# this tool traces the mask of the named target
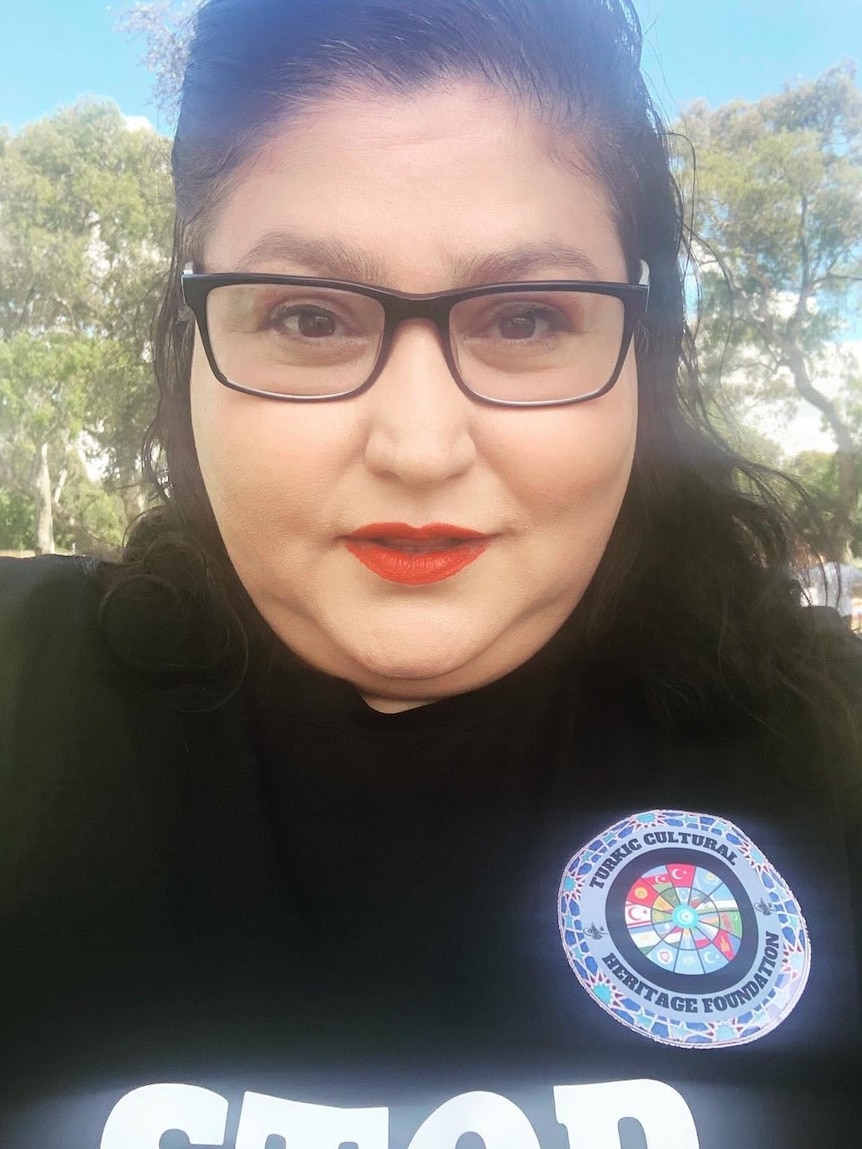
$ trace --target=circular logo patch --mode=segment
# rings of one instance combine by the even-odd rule
[[[809,972],[810,948],[804,919],[793,893],[758,848],[733,823],[713,815],[659,810],[635,814],[613,825],[577,853],[564,869],[559,894],[559,923],[564,950],[575,975],[592,997],[619,1022],[659,1042],[696,1049],[742,1045],[763,1036],[785,1020],[803,992]]]

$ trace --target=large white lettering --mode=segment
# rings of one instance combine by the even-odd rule
[[[475,1091],[459,1095],[439,1106],[423,1123],[410,1142],[409,1149],[454,1149],[460,1137],[469,1132],[477,1134],[482,1138],[486,1149],[542,1149],[533,1128],[519,1107],[503,1096],[491,1092]]]
[[[338,1149],[344,1142],[355,1142],[360,1149],[389,1149],[389,1110],[385,1108],[341,1108],[293,1101],[247,1091],[243,1098],[235,1149],[265,1149],[267,1138],[272,1135],[283,1136],[288,1146],[301,1146],[305,1149]]]
[[[554,1087],[556,1119],[567,1129],[570,1149],[620,1149],[619,1122],[624,1118],[633,1118],[641,1124],[645,1137],[647,1149],[699,1149],[699,1140],[691,1111],[682,1096],[670,1086],[659,1081],[645,1079],[618,1082]]]
[[[159,1149],[161,1138],[168,1131],[178,1131],[187,1135],[191,1144],[223,1145],[228,1117],[228,1101],[215,1091],[191,1085],[167,1083],[148,1085],[134,1090],[117,1102],[105,1123],[99,1149]]]
[[[668,1085],[651,1079],[596,1084],[555,1086],[553,1090],[556,1118],[568,1133],[569,1149],[621,1149],[619,1122],[626,1117],[638,1121],[643,1129],[647,1149],[700,1149],[693,1116],[681,1094]],[[359,1149],[389,1149],[389,1109],[385,1107],[343,1108],[290,1100],[247,1091],[243,1097],[234,1149],[265,1149],[269,1136],[283,1137],[287,1145],[311,1149],[337,1149],[345,1143],[355,1143]],[[153,1084],[133,1090],[114,1105],[104,1127],[99,1149],[160,1149],[161,1136],[174,1130],[186,1135],[191,1145],[224,1146],[229,1102],[215,1091],[187,1084]],[[534,1128],[520,1108],[506,1097],[492,1092],[473,1091],[449,1099],[432,1112],[416,1131],[407,1149],[454,1149],[462,1136],[471,1132],[481,1137],[486,1149],[542,1149]]]

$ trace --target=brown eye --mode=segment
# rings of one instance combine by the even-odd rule
[[[494,322],[494,334],[505,340],[515,342],[523,342],[544,339],[572,329],[566,316],[546,306],[528,304],[518,308],[500,313]]]
[[[301,336],[309,338],[319,338],[334,335],[337,329],[337,319],[331,312],[315,308],[305,307],[285,310],[273,316],[273,325],[283,327],[289,330],[296,331]]]
[[[501,318],[499,325],[500,334],[507,339],[517,340],[532,337],[536,332],[538,313],[535,309],[518,314]]]

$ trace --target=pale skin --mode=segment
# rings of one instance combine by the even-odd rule
[[[357,397],[324,404],[279,403],[231,391],[214,380],[197,340],[191,382],[194,433],[204,481],[231,560],[260,613],[286,645],[311,665],[354,684],[372,708],[392,713],[474,689],[513,671],[549,641],[583,596],[604,551],[629,480],[636,439],[637,375],[632,351],[614,388],[600,399],[576,406],[523,410],[485,407],[459,391],[448,370],[433,325],[412,319],[400,327],[386,369],[370,390]],[[263,272],[333,277],[420,294],[499,280],[465,266],[477,257],[544,245],[579,249],[584,258],[546,259],[505,280],[596,279],[627,281],[626,267],[607,194],[584,162],[579,170],[552,157],[546,129],[502,94],[477,83],[458,82],[407,99],[403,96],[336,97],[275,134],[236,178],[205,239],[203,270]],[[344,548],[346,534],[376,522],[451,523],[494,536],[484,555],[456,575],[428,586],[400,586],[368,570]],[[337,241],[356,255],[355,265],[323,266],[313,256],[251,250],[271,233]]]

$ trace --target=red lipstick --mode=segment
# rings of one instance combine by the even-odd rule
[[[481,556],[491,540],[489,536],[461,527],[436,523],[417,528],[401,523],[375,523],[360,528],[347,537],[346,549],[367,568],[385,580],[406,585],[428,585],[451,577]]]

